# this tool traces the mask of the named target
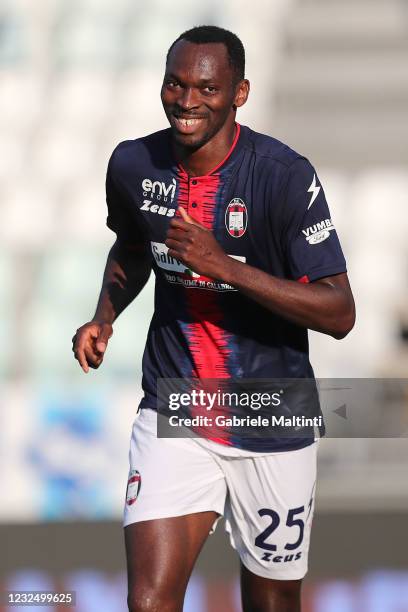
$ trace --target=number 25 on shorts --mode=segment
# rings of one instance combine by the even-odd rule
[[[264,553],[262,560],[267,561],[271,561],[272,553],[277,551],[277,545],[266,541],[272,533],[274,533],[281,523],[280,515],[274,510],[266,508],[261,508],[258,512],[259,516],[269,516],[271,520],[270,524],[256,537],[255,542],[256,546],[268,552]],[[286,527],[298,527],[298,536],[296,540],[292,542],[287,542],[284,547],[285,550],[292,551],[298,548],[302,543],[304,535],[304,528],[305,524],[303,519],[298,516],[304,512],[305,508],[302,506],[297,508],[291,509],[288,512],[286,520]],[[296,556],[292,556],[286,560],[297,560],[301,554],[299,551]]]

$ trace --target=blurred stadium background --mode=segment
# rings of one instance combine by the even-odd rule
[[[120,522],[127,471],[128,441],[140,394],[141,356],[152,307],[152,284],[118,321],[102,370],[84,376],[71,356],[71,338],[77,327],[93,315],[107,251],[115,238],[105,226],[104,177],[108,157],[119,140],[137,137],[167,126],[158,97],[166,49],[180,32],[199,23],[215,23],[239,33],[247,49],[247,75],[253,85],[249,102],[239,115],[240,122],[280,138],[309,157],[317,167],[343,243],[359,316],[355,330],[342,343],[311,333],[311,354],[319,377],[408,377],[407,241],[408,147],[408,2],[404,0],[255,0],[249,4],[241,0],[172,3],[162,0],[0,0],[0,194],[1,223],[0,288],[1,383],[0,444],[0,589],[76,589],[78,612],[120,612],[124,610],[125,570]],[[399,612],[408,611],[407,508],[407,439],[324,439],[321,444],[320,474],[309,578],[305,587],[305,612]],[[186,612],[237,612],[239,608],[236,560],[219,528],[205,549],[192,579],[185,605]]]

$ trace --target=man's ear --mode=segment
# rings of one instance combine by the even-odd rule
[[[239,82],[237,86],[236,93],[233,106],[237,108],[243,106],[247,100],[249,94],[250,88],[250,82],[246,79],[244,79]]]

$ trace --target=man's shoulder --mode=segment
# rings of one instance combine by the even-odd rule
[[[248,149],[258,157],[265,160],[265,162],[278,163],[284,166],[289,167],[298,160],[306,160],[305,156],[291,148],[290,146],[275,138],[269,135],[257,132],[246,126],[243,126],[246,133],[246,148]]]
[[[110,165],[123,167],[130,163],[134,167],[135,161],[138,166],[143,165],[156,165],[166,162],[169,156],[169,129],[167,128],[139,138],[121,141],[115,148],[111,156]]]

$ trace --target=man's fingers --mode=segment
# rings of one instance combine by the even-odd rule
[[[90,338],[95,335],[95,330],[89,328],[85,331],[82,329],[77,330],[77,333],[72,337],[73,346],[72,350],[81,367],[85,373],[89,372],[90,359],[89,358],[89,349],[93,347],[91,347]],[[94,358],[97,358],[96,354]]]
[[[72,340],[73,345],[72,349],[76,358],[84,372],[88,373],[90,367],[97,368],[102,362],[104,353],[109,339],[113,332],[112,325],[107,323],[90,322],[78,329]]]
[[[186,210],[181,206],[179,206],[178,209],[183,220],[184,221],[189,224],[195,225],[203,229],[207,229],[203,225],[192,216],[188,214]]]
[[[78,361],[81,367],[85,373],[88,373],[89,369],[88,363],[86,358],[85,353],[84,347],[76,347],[74,351],[75,357]]]
[[[84,334],[79,330],[78,330],[73,339],[73,341],[75,337],[75,342],[73,348],[74,354],[84,372],[87,373],[89,370],[89,368],[85,353],[86,338]]]
[[[95,349],[91,346],[87,346],[84,350],[88,366],[93,367],[91,368],[96,368],[102,363],[103,357],[104,356],[99,353],[95,353]]]
[[[170,249],[174,252],[175,252],[179,254],[181,253],[181,249],[183,245],[184,244],[178,241],[170,238],[169,238],[165,240],[165,244],[168,248],[169,250],[168,254],[173,257],[175,256],[170,253]]]
[[[186,260],[183,260],[183,256],[180,252],[175,249],[171,249],[171,247],[168,251],[168,253],[170,257],[174,257],[174,259],[177,259],[186,266],[188,266]]]
[[[169,226],[175,229],[179,229],[184,231],[188,231],[190,228],[191,224],[186,222],[183,220],[177,218],[173,218],[170,222]]]
[[[183,220],[188,223],[192,223],[193,221],[193,220],[187,212],[182,206],[179,206],[178,208],[178,212],[179,212]]]
[[[186,232],[183,231],[178,229],[170,228],[167,233],[166,239],[171,239],[176,240],[180,242],[184,241],[186,238]]]
[[[97,353],[92,345],[88,339],[84,341],[80,342],[77,346],[73,348],[75,356],[85,373],[89,372],[89,367],[93,368],[97,368],[101,364],[103,357],[100,353]]]
[[[112,335],[112,327],[109,325],[102,325],[101,329],[97,337],[96,344],[96,348],[100,353],[104,353],[107,347],[107,344],[109,339]]]

